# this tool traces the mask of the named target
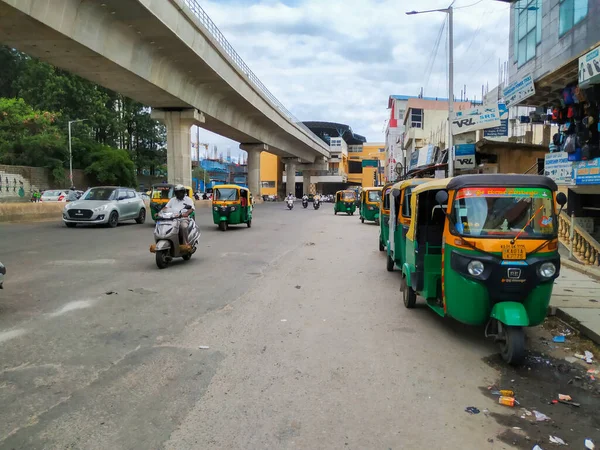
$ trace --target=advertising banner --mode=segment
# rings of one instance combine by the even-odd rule
[[[509,127],[508,126],[509,113],[505,103],[499,103],[498,106],[500,117],[501,125],[497,127],[486,129],[484,131],[484,138],[487,138],[491,140],[507,140]]]
[[[501,124],[499,111],[497,105],[487,105],[489,106],[484,106],[457,111],[454,113],[454,117],[452,121],[452,134],[455,135],[471,131],[500,126]]]
[[[600,83],[600,47],[598,47],[579,58],[579,66],[578,77],[580,87],[584,87],[588,85]]]
[[[586,161],[581,161],[576,164],[574,168],[575,174],[575,185],[591,185],[600,184],[600,158],[595,159]]]
[[[534,95],[535,95],[535,88],[532,75],[530,74],[521,79],[510,84],[503,90],[503,95],[506,106],[509,107],[516,105],[522,101]]]
[[[475,144],[460,144],[454,146],[455,163],[454,165],[455,169],[463,170],[467,169],[471,169],[475,168],[476,163],[475,158],[476,149]]]
[[[545,155],[545,162],[544,171],[545,175],[554,180],[558,185],[571,185],[575,184],[575,180],[573,176],[573,162],[569,161],[567,152],[556,152],[554,153],[549,153]]]

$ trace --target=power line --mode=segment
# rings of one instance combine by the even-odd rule
[[[453,8],[455,9],[462,9],[471,7],[476,5],[482,2],[484,0],[480,0],[472,4],[464,6],[458,7]]]
[[[431,58],[426,68],[426,80],[423,87],[427,88],[429,86],[429,82],[434,68],[438,53],[442,35],[447,23],[448,17],[446,17],[443,22],[439,32],[431,54]]]

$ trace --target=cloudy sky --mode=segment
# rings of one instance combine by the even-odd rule
[[[253,71],[277,98],[300,120],[319,120],[346,123],[373,143],[383,141],[387,110],[387,99],[390,94],[417,95],[423,86],[425,96],[447,96],[447,40],[447,27],[442,34],[437,56],[433,58],[435,44],[447,15],[439,13],[406,16],[405,11],[446,8],[448,0],[201,0],[201,5]],[[493,0],[456,0],[454,17],[455,95],[459,97],[462,87],[467,84],[467,96],[481,98],[481,86],[489,82],[490,89],[497,85],[499,60],[505,61],[508,56],[509,28],[509,5]],[[202,130],[201,141],[216,144],[225,152],[229,146],[235,155],[238,144]]]

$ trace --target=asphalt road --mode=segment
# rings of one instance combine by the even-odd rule
[[[330,204],[317,211],[297,207],[289,212],[282,203],[257,205],[251,230],[240,226],[223,233],[213,226],[209,209],[200,209],[197,220],[202,232],[200,249],[189,262],[178,261],[160,272],[147,248],[152,242],[153,223],[122,225],[115,229],[79,227],[71,230],[56,222],[22,225],[0,225],[0,258],[9,271],[0,299],[0,449],[430,449],[456,449],[511,448],[496,437],[507,430],[500,419],[482,414],[471,416],[463,410],[472,404],[501,414],[507,411],[482,394],[482,389],[498,380],[500,371],[484,362],[497,349],[483,338],[482,331],[439,318],[427,308],[405,309],[400,298],[398,273],[385,272],[385,257],[377,248],[378,227],[360,223],[357,216],[334,216]]]

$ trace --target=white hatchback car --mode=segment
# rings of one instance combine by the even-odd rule
[[[93,224],[105,224],[111,227],[116,227],[120,221],[134,220],[139,224],[144,224],[146,217],[146,206],[144,202],[132,188],[106,186],[104,187],[95,187],[90,189],[83,194],[79,200],[73,202],[67,203],[63,211],[63,221],[67,227],[75,227],[78,223]]]
[[[47,190],[43,192],[40,198],[40,202],[66,202],[68,195],[66,191],[58,190]]]

